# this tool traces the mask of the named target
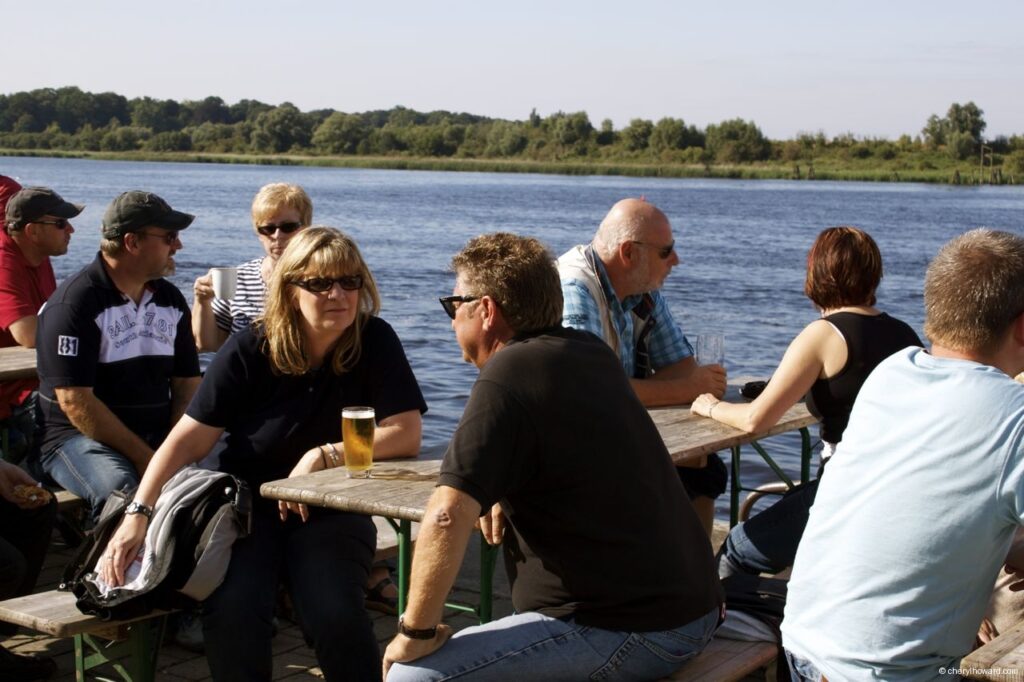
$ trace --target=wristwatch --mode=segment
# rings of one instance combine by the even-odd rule
[[[136,501],[131,501],[124,510],[124,515],[143,514],[147,519],[152,520],[153,512],[153,508],[151,507]]]
[[[436,626],[424,629],[415,629],[409,628],[404,625],[404,614],[399,618],[398,627],[399,633],[411,639],[424,640],[432,639],[436,636],[437,628]]]

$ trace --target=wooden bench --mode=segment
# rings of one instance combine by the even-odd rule
[[[674,681],[697,682],[722,682],[737,681],[773,663],[778,655],[778,645],[767,642],[751,642],[718,638],[714,638],[698,656],[688,662],[673,675],[663,679]]]
[[[59,638],[74,637],[76,680],[84,681],[89,670],[108,664],[112,665],[122,677],[130,682],[150,682],[155,680],[157,658],[168,611],[158,611],[130,621],[103,621],[96,617],[83,614],[77,609],[73,593],[51,591],[15,598],[0,602],[0,620],[26,627]]]

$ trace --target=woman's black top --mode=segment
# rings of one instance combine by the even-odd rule
[[[845,340],[848,351],[848,359],[842,370],[833,377],[815,381],[810,391],[808,405],[809,411],[821,420],[820,434],[823,441],[834,444],[840,442],[845,429],[855,400],[863,383],[874,368],[884,359],[907,346],[924,346],[919,337],[907,324],[884,313],[877,315],[866,315],[848,312],[838,312],[823,318],[838,330]]]

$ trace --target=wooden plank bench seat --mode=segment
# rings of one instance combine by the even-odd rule
[[[720,682],[737,681],[773,663],[778,655],[778,645],[767,642],[751,642],[718,638],[714,638],[698,656],[688,662],[674,674],[664,680],[692,682]]]
[[[126,621],[104,621],[96,617],[83,614],[76,608],[74,594],[52,590],[0,602],[0,620],[26,627],[58,638],[73,637],[75,642],[75,659],[76,679],[84,681],[88,671],[107,664],[112,665],[122,677],[130,682],[150,682],[155,679],[156,663],[168,611],[156,611],[140,618]]]

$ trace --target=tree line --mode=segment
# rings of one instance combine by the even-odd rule
[[[0,148],[15,149],[121,152],[190,152],[213,153],[443,157],[548,161],[633,161],[641,163],[738,164],[765,162],[811,162],[823,155],[837,155],[848,160],[890,160],[902,154],[925,151],[939,152],[954,162],[978,157],[983,145],[993,153],[989,164],[1002,165],[1006,156],[1016,173],[1024,173],[1024,135],[985,140],[983,111],[972,102],[952,104],[945,116],[932,115],[917,136],[903,135],[898,140],[862,139],[850,133],[829,138],[822,133],[802,133],[792,140],[770,141],[753,121],[736,118],[701,128],[673,116],[654,121],[638,118],[618,130],[608,118],[595,127],[585,112],[557,112],[543,117],[533,110],[525,120],[509,120],[445,111],[420,112],[404,107],[355,113],[324,109],[303,112],[289,102],[277,105],[246,99],[230,105],[218,97],[181,101],[143,97],[129,99],[113,92],[91,93],[72,86],[0,95]]]

